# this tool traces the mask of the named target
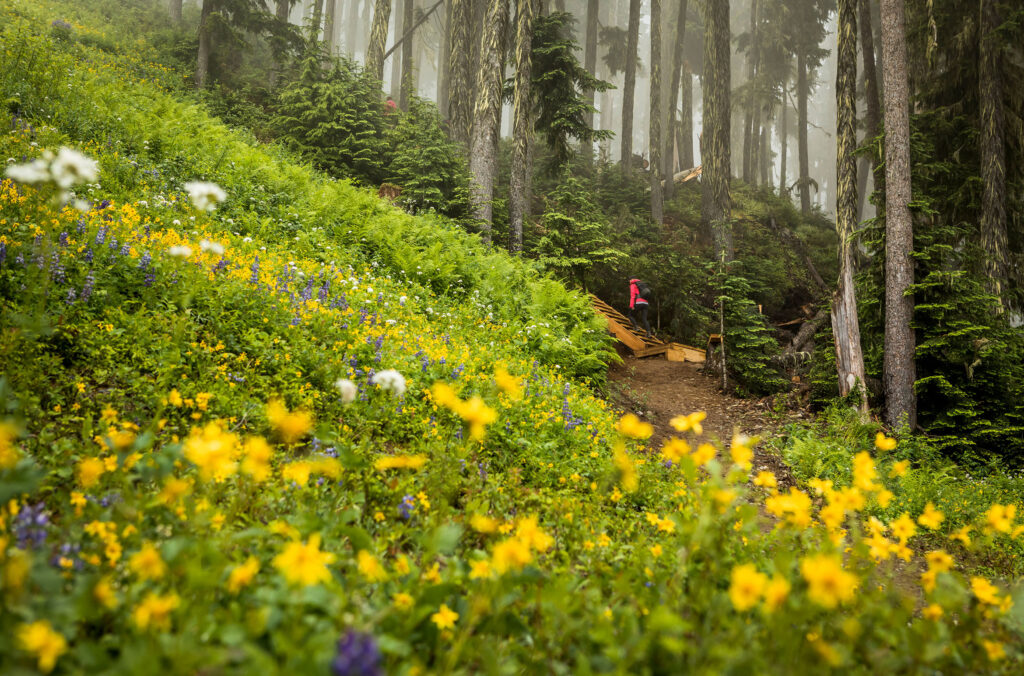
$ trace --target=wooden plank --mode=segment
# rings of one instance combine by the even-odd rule
[[[673,342],[669,344],[669,352],[666,353],[667,358],[672,361],[684,361],[698,363],[702,363],[706,360],[705,351],[688,345]]]
[[[645,345],[641,339],[635,336],[627,329],[618,322],[607,317],[609,330],[614,336],[632,350],[635,351],[644,349]]]
[[[634,357],[640,358],[664,354],[669,350],[669,346],[666,344],[661,344],[634,351]]]

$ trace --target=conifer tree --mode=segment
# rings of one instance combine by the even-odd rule
[[[489,0],[480,49],[480,64],[477,73],[477,98],[474,113],[471,141],[470,168],[472,179],[472,199],[475,217],[480,221],[483,240],[488,243],[491,239],[492,201],[495,175],[497,170],[496,141],[498,132],[502,87],[502,75],[501,68],[504,22],[508,12],[508,0]]]
[[[665,167],[665,185],[664,196],[666,200],[671,200],[675,188],[673,178],[677,169],[673,149],[674,144],[678,146],[679,160],[685,164],[683,143],[673,143],[683,140],[681,130],[683,123],[677,116],[677,101],[679,100],[681,85],[692,90],[689,72],[683,81],[684,57],[684,50],[688,4],[687,0],[678,0],[677,5],[677,21],[672,62],[671,84],[669,97],[669,127],[665,134],[663,166]],[[681,115],[685,119],[687,113],[685,108],[690,98],[683,92],[682,100],[684,108]],[[686,169],[693,165],[687,164]]]
[[[985,268],[990,292],[1002,299],[1008,257],[1006,191],[1005,128],[1002,84],[1000,75],[1003,50],[997,31],[1000,24],[998,0],[980,0],[980,47],[978,80],[980,107],[980,142],[982,197],[980,225],[981,241],[985,254]]]
[[[836,95],[837,101],[837,196],[836,229],[839,241],[840,270],[837,290],[833,295],[831,317],[835,345],[840,395],[845,396],[855,389],[859,394],[861,419],[867,420],[868,410],[864,365],[853,272],[854,259],[853,254],[855,234],[857,229],[856,206],[856,144],[856,0],[838,0],[837,67]]]
[[[733,250],[730,217],[730,118],[730,45],[729,0],[703,0],[704,31],[703,99],[704,125],[702,139],[703,188],[702,203],[702,222],[713,232],[717,260],[732,260]]]
[[[650,78],[649,141],[650,165],[649,173],[651,196],[651,218],[655,224],[660,225],[663,221],[663,205],[661,152],[661,111],[661,0],[651,0],[651,55]]]
[[[367,71],[379,80],[383,80],[383,57],[385,49],[392,6],[391,0],[376,0],[372,24],[365,62]]]
[[[744,104],[744,133],[742,155],[742,181],[752,183],[752,136],[755,131],[753,127],[754,107],[755,109],[754,83],[756,72],[756,63],[757,57],[753,37],[757,30],[758,0],[751,0],[747,52],[747,69],[746,94]]]
[[[509,250],[512,254],[522,251],[523,226],[529,212],[528,175],[533,169],[528,163],[529,148],[533,141],[533,98],[531,94],[532,62],[531,54],[533,26],[536,0],[522,0],[517,3],[516,22],[516,43],[515,47],[516,69],[513,109],[514,120],[509,203],[510,233]]]
[[[632,153],[633,119],[634,105],[640,11],[640,0],[630,0],[627,34],[627,47],[624,78],[622,112],[622,129],[620,141],[620,160],[625,168],[632,167]]]
[[[865,129],[865,139],[874,139],[880,131],[881,117],[877,72],[875,60],[875,51],[870,0],[858,0],[858,19],[862,60],[864,65],[865,107],[864,125]],[[869,160],[865,158],[860,164],[858,179],[858,219],[860,221],[867,190],[868,169],[877,170],[876,154],[872,153]]]
[[[903,0],[881,0],[881,17],[884,76],[885,168],[885,343],[883,377],[886,402],[886,422],[894,428],[904,424],[914,429],[916,422],[914,334],[911,325],[915,300],[909,291],[914,279],[912,254],[913,248],[913,229],[909,205],[911,194],[908,80]]]
[[[404,0],[403,7],[404,14],[403,23],[405,34],[401,36],[402,40],[401,78],[399,106],[403,111],[407,111],[409,107],[409,102],[414,89],[413,59],[414,49],[414,26],[415,0]]]
[[[470,28],[472,13],[471,0],[451,0],[451,12],[449,22],[448,84],[448,111],[447,118],[452,139],[468,149],[473,108],[470,60]]]
[[[599,0],[587,0],[587,6],[585,40],[584,67],[591,76],[596,78],[598,27]],[[595,101],[595,91],[591,89],[588,93],[588,103],[593,108]],[[588,112],[586,120],[587,126],[593,128],[594,117],[593,112]],[[594,152],[593,144],[586,154],[588,158],[592,159]]]

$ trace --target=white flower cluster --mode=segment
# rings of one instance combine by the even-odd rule
[[[216,255],[223,255],[225,250],[223,246],[219,243],[204,239],[200,243],[201,250],[205,252],[210,252]]]
[[[356,397],[358,389],[356,385],[350,380],[342,378],[335,381],[335,386],[339,391],[342,403],[347,405],[354,401]]]
[[[185,245],[176,245],[168,248],[167,253],[174,257],[187,258],[192,254],[192,249]]]
[[[184,189],[188,192],[190,200],[197,209],[204,211],[210,211],[214,210],[217,204],[223,201],[227,198],[226,192],[216,184],[211,182],[199,181],[184,183]]]
[[[71,148],[61,146],[56,155],[50,150],[44,151],[41,157],[24,164],[13,164],[13,159],[8,160],[9,165],[5,173],[8,178],[24,184],[35,185],[52,183],[60,189],[60,200],[64,203],[70,202],[73,196],[69,189],[76,185],[95,182],[99,175],[99,166],[98,162]],[[84,211],[88,210],[89,204],[81,199],[73,201],[75,208]]]
[[[396,370],[392,369],[388,369],[375,374],[373,379],[375,384],[382,390],[390,393],[396,397],[403,395],[406,390],[406,382],[404,376]]]

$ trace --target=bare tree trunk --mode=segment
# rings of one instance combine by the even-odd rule
[[[916,422],[916,402],[913,386],[916,378],[914,333],[911,324],[914,307],[913,297],[908,292],[914,278],[911,254],[913,250],[913,229],[909,203],[911,196],[909,130],[909,109],[903,0],[881,0],[881,21],[884,74],[885,172],[886,203],[885,208],[886,236],[885,350],[883,368],[887,423],[894,428],[904,424],[914,429]]]
[[[369,43],[366,56],[366,70],[372,74],[378,81],[383,79],[383,58],[387,37],[391,11],[391,0],[376,0]]]
[[[173,25],[177,26],[182,23],[182,8],[183,0],[170,0],[169,7],[170,19]]]
[[[385,51],[382,61],[387,62],[389,54],[392,54],[391,63],[390,96],[397,102],[400,98],[403,75],[402,70],[402,60],[401,53],[395,54],[395,48]],[[395,43],[403,35],[407,27],[404,22],[405,14],[405,4],[414,0],[400,0],[401,4],[400,7],[395,7],[394,25]]]
[[[680,155],[681,169],[687,169],[695,167],[695,160],[693,138],[693,77],[689,64],[684,64],[684,72],[682,82],[682,110],[680,128]]]
[[[276,9],[276,15],[277,19],[283,22],[287,22],[288,20],[291,4],[290,0],[277,0]]]
[[[448,121],[452,139],[468,150],[469,144],[470,130],[472,122],[472,91],[470,61],[470,26],[472,14],[471,0],[451,0],[449,68]]]
[[[862,59],[864,66],[865,98],[866,109],[865,120],[865,139],[874,139],[879,133],[881,116],[872,22],[872,15],[870,0],[858,0],[859,18],[859,29]],[[866,199],[868,169],[877,170],[878,165],[873,156],[871,160],[864,158],[860,165],[857,214],[858,221],[862,220],[863,206]]]
[[[840,271],[837,290],[833,296],[831,314],[835,345],[840,395],[845,396],[855,389],[859,392],[861,420],[867,421],[869,414],[853,272],[853,246],[857,227],[856,210],[856,115],[856,0],[839,0],[838,9],[837,57],[838,61],[836,90],[837,104],[837,197],[836,228],[839,241]]]
[[[808,121],[807,108],[809,93],[808,75],[805,56],[802,51],[798,51],[797,58],[797,91],[798,125],[798,164],[799,176],[798,185],[800,193],[802,215],[809,215],[811,210],[808,147]]]
[[[780,146],[780,183],[779,192],[780,196],[788,196],[787,159],[788,147],[788,127],[787,129],[789,104],[788,101],[788,77],[783,81],[782,90],[780,123],[779,128]]]
[[[399,106],[404,111],[408,111],[415,84],[413,72],[414,36],[411,32],[403,37],[401,67],[401,77]],[[411,30],[414,24],[415,0],[405,0],[404,7],[403,25],[407,31]]]
[[[677,11],[676,38],[673,53],[671,84],[669,99],[670,120],[666,135],[665,147],[667,176],[672,176],[679,170],[683,168],[690,168],[692,164],[677,168],[673,151],[673,141],[677,147],[681,164],[684,152],[681,135],[681,128],[682,124],[677,116],[677,104],[680,94],[680,84],[682,79],[688,0],[680,0],[677,4]],[[671,200],[675,190],[674,181],[666,181],[665,190],[665,200]],[[687,105],[685,92],[683,98],[683,106]],[[688,73],[686,86],[690,86]],[[683,116],[687,114],[684,109]]]
[[[323,12],[325,0],[316,0],[314,7],[310,29],[310,35],[314,41],[319,41],[322,27]]]
[[[761,141],[759,153],[760,167],[760,183],[771,187],[769,171],[770,163],[769,164],[770,145],[769,140],[770,134],[767,120],[761,129]]]
[[[986,254],[985,263],[989,291],[998,297],[1002,308],[1003,302],[1002,294],[1008,259],[1006,169],[1005,144],[1005,118],[1003,110],[1003,89],[1000,74],[1002,54],[996,32],[1000,24],[999,12],[996,0],[980,0],[980,26],[979,93],[981,121],[980,148],[981,159],[982,201],[980,225],[981,243]]]
[[[327,0],[326,15],[324,26],[324,40],[325,48],[328,54],[333,54],[335,49],[336,18],[337,6],[341,0]]]
[[[758,6],[758,0],[751,0],[749,29],[751,40],[748,45],[747,62],[747,76],[746,80],[747,92],[744,109],[744,135],[742,155],[742,180],[748,184],[752,181],[752,137],[755,130],[753,121],[754,111],[754,98],[752,90],[752,85],[755,78],[756,68],[756,57],[753,36],[756,30]]]
[[[475,217],[480,221],[482,239],[489,244],[491,240],[492,202],[497,163],[495,151],[495,141],[497,137],[501,102],[501,48],[504,19],[507,15],[508,0],[489,0],[480,50],[481,59],[477,77],[478,98],[476,102],[471,140],[470,167],[472,186],[472,199]]]
[[[532,142],[533,130],[533,120],[531,86],[532,70],[531,54],[533,25],[535,10],[535,0],[522,0],[518,3],[516,39],[516,69],[514,99],[514,119],[509,206],[510,226],[509,253],[519,254],[523,247],[523,230],[527,215],[529,196],[527,192],[528,176],[531,171],[529,147]]]
[[[584,67],[590,75],[596,77],[597,53],[599,0],[587,0],[587,7],[584,61]],[[586,123],[589,128],[594,129],[594,113],[590,110],[586,115]],[[592,161],[595,153],[594,145],[592,142],[586,150],[587,159]],[[595,103],[595,92],[591,90],[586,94],[589,105],[593,107]]]
[[[451,46],[451,0],[445,0],[445,12],[442,29],[440,53],[437,59],[437,89],[436,96],[438,108],[442,116],[446,116],[448,111],[449,79],[449,61],[448,56]]]
[[[212,37],[210,27],[210,17],[214,0],[203,0],[200,23],[198,31],[198,42],[197,63],[195,77],[196,86],[200,89],[204,88],[208,79],[210,54],[212,47]]]
[[[355,58],[358,46],[358,37],[360,33],[359,28],[361,24],[359,10],[360,0],[348,0],[349,4],[349,9],[345,37],[345,50],[351,58]]]
[[[651,216],[654,223],[660,226],[664,222],[663,209],[661,148],[661,56],[661,0],[651,0],[651,42],[649,136],[650,167],[649,174],[651,194]]]
[[[638,39],[640,12],[640,0],[630,0],[627,33],[627,50],[624,79],[622,113],[622,132],[620,140],[620,159],[624,167],[632,168],[632,157],[633,115],[637,61]]]
[[[703,185],[702,220],[713,232],[717,259],[731,261],[734,256],[731,226],[730,179],[731,167],[730,144],[730,93],[731,89],[730,62],[729,0],[704,0],[705,37],[704,42],[703,93],[704,127],[702,146]]]

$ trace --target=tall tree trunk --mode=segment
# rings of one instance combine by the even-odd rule
[[[310,29],[311,38],[315,41],[319,41],[322,27],[323,12],[325,0],[315,0]]]
[[[183,0],[170,0],[169,5],[170,20],[176,27],[182,23],[182,8]]]
[[[686,28],[686,18],[688,7],[688,0],[680,0],[677,4],[677,11],[676,38],[673,53],[670,94],[669,95],[669,127],[666,131],[665,153],[667,158],[665,175],[668,179],[665,184],[665,200],[671,200],[675,189],[675,184],[671,179],[678,169],[673,151],[673,142],[677,147],[681,163],[684,152],[681,141],[681,128],[682,124],[677,116],[677,104],[680,94],[680,84],[682,77]],[[684,92],[682,105],[686,106],[686,96]],[[685,86],[689,86],[689,75]]]
[[[767,120],[761,129],[761,141],[759,151],[760,179],[760,183],[771,187],[769,171],[769,166],[770,142],[769,144],[770,133]]]
[[[632,156],[633,116],[637,62],[638,39],[640,12],[640,0],[630,0],[627,33],[627,51],[624,78],[622,114],[622,132],[620,140],[620,149],[621,161],[624,167],[633,168]]]
[[[288,22],[291,4],[291,0],[277,0],[276,7],[276,17],[283,22]]]
[[[801,211],[804,216],[809,215],[811,210],[808,147],[808,122],[807,107],[809,95],[808,75],[805,55],[802,50],[798,50],[797,57],[797,91],[798,125],[798,159],[799,177],[798,184],[800,192]]]
[[[529,196],[527,192],[528,176],[532,169],[528,164],[529,150],[533,134],[532,124],[533,118],[531,89],[532,67],[531,55],[535,0],[521,0],[517,4],[516,47],[516,70],[513,106],[514,122],[509,205],[510,219],[509,252],[515,254],[522,251],[523,231],[528,209]]]
[[[384,52],[383,61],[387,61],[389,52],[391,53],[391,63],[390,96],[397,102],[400,98],[401,85],[403,77],[402,68],[402,52],[397,53],[392,49]],[[406,26],[404,22],[405,14],[405,5],[414,0],[401,0],[401,12],[396,6],[394,20],[394,33],[395,37],[393,43],[397,42],[404,33]]]
[[[660,226],[663,222],[662,164],[661,159],[662,150],[661,143],[661,63],[662,59],[661,50],[661,0],[651,0],[651,42],[649,136],[650,167],[649,174],[651,194],[651,216],[654,223]]]
[[[780,196],[788,196],[787,159],[788,147],[788,112],[789,108],[788,95],[788,77],[784,79],[782,87],[780,123],[779,127],[780,147],[780,183],[779,192]]]
[[[438,109],[443,117],[447,115],[448,109],[449,81],[449,61],[448,56],[450,51],[451,39],[451,0],[445,0],[445,11],[442,29],[440,52],[437,59],[437,91],[436,96]]]
[[[401,67],[401,78],[399,106],[404,111],[408,111],[410,102],[414,89],[415,82],[413,73],[414,35],[410,33],[403,37]],[[405,0],[404,9],[403,25],[407,32],[414,26],[415,0]]]
[[[472,16],[471,0],[451,0],[449,69],[448,120],[452,139],[468,150],[472,115],[472,92],[473,86],[471,82],[470,55],[471,47],[469,30]]]
[[[695,161],[693,141],[693,77],[689,64],[685,63],[682,81],[682,106],[679,137],[681,168],[688,169],[695,166]]]
[[[887,423],[894,428],[906,423],[912,430],[916,425],[916,402],[913,386],[916,378],[914,334],[911,325],[914,307],[913,296],[907,293],[914,280],[912,254],[913,248],[912,220],[908,205],[911,197],[908,81],[903,0],[881,0],[881,28],[884,74],[885,176],[885,213],[886,235],[885,270],[885,330],[883,373]]]
[[[345,37],[345,50],[351,58],[355,58],[357,50],[361,24],[359,10],[360,0],[348,0],[349,4],[349,9]]]
[[[391,0],[376,0],[369,42],[366,57],[366,70],[372,74],[377,80],[383,80],[383,55],[385,50],[391,11]]]
[[[730,45],[729,0],[703,0],[705,33],[704,43],[703,96],[704,124],[702,148],[703,184],[702,219],[713,231],[717,260],[732,260],[734,255],[730,219],[730,174],[731,168],[730,145],[730,92],[731,88],[730,65]]]
[[[857,145],[856,134],[856,0],[838,0],[837,64],[837,191],[836,230],[838,235],[840,268],[838,286],[832,300],[832,324],[834,335],[840,395],[845,396],[855,389],[859,394],[861,420],[867,421],[869,413],[853,271],[854,260],[853,251],[857,223],[856,212],[856,159],[854,153]]]
[[[876,138],[880,130],[881,112],[875,58],[875,53],[870,0],[858,0],[858,15],[861,51],[864,68],[865,96],[866,111],[865,118],[865,140]],[[867,182],[869,170],[877,170],[878,164],[872,155],[870,160],[865,157],[860,164],[858,181],[858,221],[862,219],[863,206],[867,196]]]
[[[1002,295],[1008,259],[1005,136],[1005,120],[1002,104],[1003,91],[1000,76],[1002,53],[996,32],[1000,22],[997,0],[980,0],[980,29],[979,92],[981,123],[980,146],[981,163],[980,172],[983,187],[980,226],[981,242],[986,254],[985,260],[990,292],[998,296],[1002,307]]]
[[[198,42],[197,63],[195,77],[196,86],[200,89],[204,88],[208,79],[210,55],[212,47],[212,36],[210,26],[210,18],[215,0],[203,0],[200,22],[198,32]]]
[[[328,54],[333,54],[335,48],[336,18],[337,6],[340,0],[326,0],[327,4],[326,9],[326,16],[324,24],[324,41],[325,49]]]
[[[748,44],[747,63],[747,77],[746,81],[747,93],[744,108],[744,134],[742,156],[742,180],[747,183],[752,182],[752,143],[757,140],[752,138],[756,130],[753,120],[755,103],[752,88],[756,73],[756,57],[753,37],[757,28],[758,0],[751,0],[749,30],[750,40]]]
[[[596,77],[597,53],[599,0],[587,0],[587,7],[584,61],[584,67],[590,75]],[[586,115],[586,123],[589,128],[594,129],[594,114],[591,110]],[[587,160],[591,162],[596,151],[592,142],[586,150]],[[595,102],[595,91],[591,89],[587,94],[587,102],[593,109]]]
[[[507,14],[508,0],[489,0],[480,50],[481,60],[477,75],[477,86],[478,96],[475,107],[471,140],[470,167],[472,186],[472,199],[475,217],[480,221],[483,241],[491,243],[492,204],[494,182],[497,166],[495,151],[495,141],[497,136],[501,103],[501,49],[504,18]]]

